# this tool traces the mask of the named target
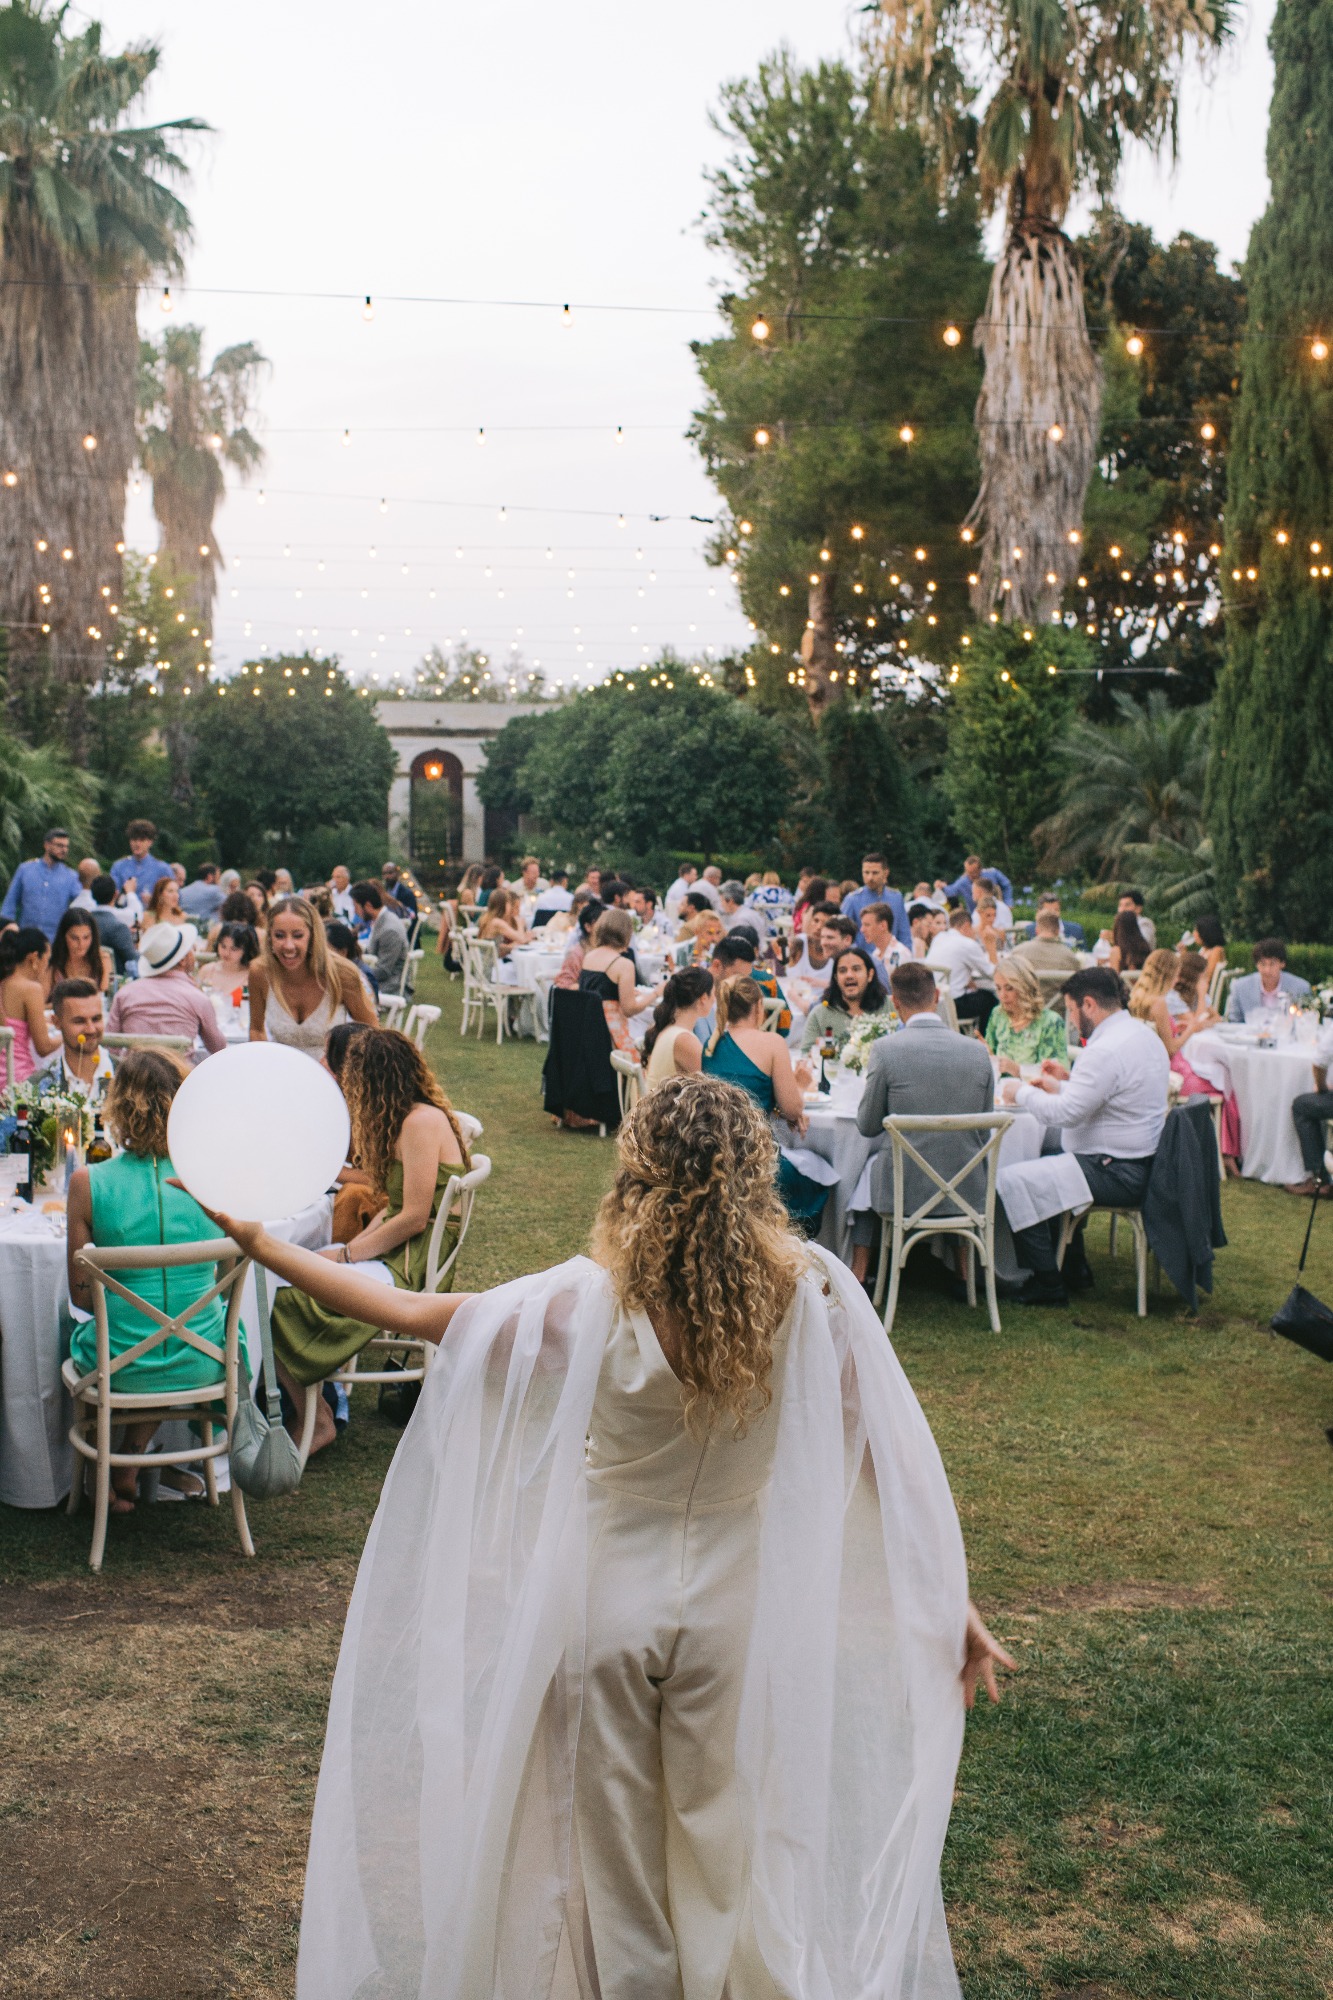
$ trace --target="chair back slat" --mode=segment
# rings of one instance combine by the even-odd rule
[[[75,1254],[74,1267],[85,1274],[92,1286],[97,1349],[96,1367],[78,1379],[75,1392],[96,1381],[103,1395],[111,1390],[113,1375],[175,1337],[233,1373],[243,1278],[250,1262],[231,1238],[220,1238],[185,1244],[99,1247],[89,1244]],[[211,1287],[176,1314],[168,1314],[129,1289],[112,1274],[116,1271],[162,1270],[208,1264],[228,1264]],[[109,1291],[123,1298],[153,1326],[134,1346],[112,1357],[106,1299]],[[229,1296],[222,1348],[198,1332],[187,1323],[223,1295]]]
[[[455,1264],[469,1228],[477,1191],[489,1177],[492,1163],[487,1155],[477,1154],[472,1157],[472,1163],[467,1173],[451,1180],[447,1199],[441,1203],[435,1219],[428,1249],[426,1280],[423,1289],[427,1293],[437,1292]],[[449,1222],[456,1216],[458,1220],[458,1236],[452,1249],[442,1263],[440,1254]]]

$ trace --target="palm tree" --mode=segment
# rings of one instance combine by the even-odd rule
[[[986,365],[976,411],[982,481],[963,536],[975,543],[973,608],[1024,622],[1049,616],[1078,572],[1083,503],[1094,463],[1100,420],[1101,370],[1087,330],[1078,257],[1061,225],[1074,195],[1091,189],[1105,200],[1113,191],[1126,139],[1174,147],[1180,80],[1190,52],[1209,53],[1231,32],[1232,0],[935,0],[879,0],[868,38],[887,115],[921,125],[937,147],[946,181],[976,167],[984,209],[1006,206],[1007,235],[973,339]]]
[[[268,363],[256,345],[247,341],[219,352],[206,374],[202,365],[203,329],[183,324],[166,330],[159,343],[142,343],[140,381],[140,457],[152,483],[153,510],[162,530],[159,552],[176,575],[187,582],[187,597],[208,637],[211,633],[217,567],[223,563],[213,530],[214,513],[225,492],[224,466],[231,465],[244,477],[263,464],[263,449],[248,427],[259,376]]]
[[[1208,764],[1210,711],[1205,707],[1172,709],[1161,690],[1154,690],[1141,705],[1122,692],[1114,696],[1116,720],[1108,725],[1076,719],[1060,747],[1063,772],[1060,809],[1034,829],[1033,840],[1044,862],[1054,871],[1070,872],[1097,863],[1103,876],[1115,876],[1126,862],[1137,865],[1152,859],[1180,879],[1202,864],[1195,859],[1203,835],[1203,800]]]
[[[110,604],[118,599],[125,482],[135,449],[137,289],[155,272],[176,272],[190,228],[188,212],[166,183],[185,174],[175,135],[205,129],[196,119],[142,127],[127,122],[158,64],[159,50],[147,42],[108,56],[97,24],[69,34],[65,7],[46,0],[16,0],[0,9],[0,467],[0,621],[8,631],[10,700],[17,717],[42,732],[62,731],[71,754],[81,759],[86,691],[100,671],[103,635],[111,632]]]
[[[53,825],[64,825],[70,832],[77,852],[84,851],[91,834],[98,781],[87,772],[74,767],[54,744],[31,748],[0,724],[0,875],[6,882],[20,862],[38,851],[43,833]]]

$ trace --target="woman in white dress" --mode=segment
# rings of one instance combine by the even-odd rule
[[[617,1177],[599,1212],[592,1254],[468,1300],[389,1292],[224,1215],[215,1218],[249,1253],[329,1306],[441,1344],[417,1410],[390,1469],[349,1608],[314,1815],[297,1982],[299,2000],[590,2000],[959,2000],[938,1882],[966,1702],[1006,1659],[968,1602],[961,1536],[938,1451],[878,1319],[842,1264],[791,1234],[774,1191],[776,1155],[766,1120],[747,1096],[719,1079],[677,1077],[648,1094],[621,1128]]]
[[[350,1020],[377,1027],[377,1017],[356,967],[328,950],[322,918],[305,899],[289,896],[271,904],[260,956],[249,967],[250,1040],[281,1042],[320,1060],[330,1028]]]

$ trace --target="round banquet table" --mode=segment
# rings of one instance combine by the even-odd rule
[[[67,1438],[72,1412],[59,1370],[67,1348],[64,1323],[68,1305],[65,1217],[42,1214],[39,1210],[16,1209],[0,1217],[0,1503],[38,1510],[58,1504],[69,1493],[73,1454]],[[266,1226],[281,1239],[315,1249],[330,1241],[333,1199],[327,1194],[298,1215]],[[242,1314],[253,1374],[258,1362],[257,1306],[252,1270],[243,1283]]]
[[[1290,1109],[1296,1097],[1313,1090],[1313,1044],[1287,1041],[1270,1048],[1259,1047],[1251,1029],[1206,1029],[1186,1042],[1183,1053],[1197,1073],[1216,1088],[1234,1091],[1240,1119],[1243,1176],[1272,1184],[1289,1184],[1304,1180],[1305,1172]]]

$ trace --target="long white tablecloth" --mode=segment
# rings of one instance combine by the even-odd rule
[[[1182,1053],[1203,1079],[1224,1092],[1234,1090],[1240,1119],[1243,1175],[1272,1184],[1287,1184],[1302,1180],[1305,1172],[1290,1110],[1296,1097],[1314,1089],[1312,1044],[1286,1042],[1267,1049],[1219,1030],[1208,1030],[1190,1038]]]
[[[64,1219],[18,1210],[0,1219],[0,1503],[34,1509],[53,1507],[69,1493],[73,1455],[67,1436],[73,1413],[60,1376],[64,1340],[62,1320],[68,1300]],[[328,1194],[297,1215],[267,1226],[279,1238],[313,1248],[330,1241],[333,1200]],[[252,1272],[244,1283],[242,1313],[248,1341],[253,1341],[252,1372],[258,1360],[257,1309]]]

